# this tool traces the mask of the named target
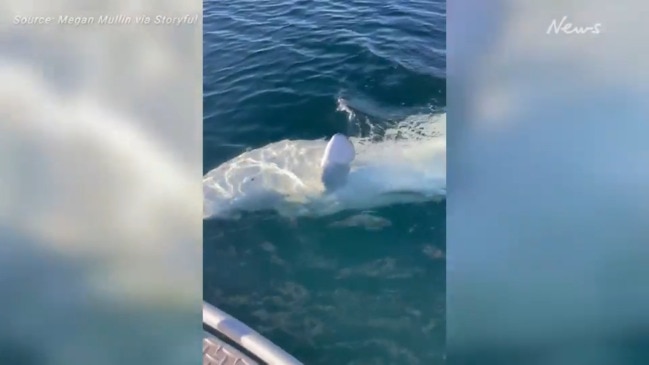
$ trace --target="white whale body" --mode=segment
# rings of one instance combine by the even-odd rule
[[[203,179],[204,203],[204,218],[233,218],[244,212],[267,211],[271,210],[288,217],[307,216],[323,216],[346,210],[364,210],[402,203],[423,202],[446,197],[446,115],[417,115],[408,118],[393,128],[386,130],[382,138],[376,142],[374,138],[349,138],[341,134],[336,134],[329,140],[283,140],[243,153],[208,172]]]

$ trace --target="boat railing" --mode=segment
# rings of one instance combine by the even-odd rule
[[[240,321],[214,306],[203,301],[203,324],[240,347],[244,349],[266,364],[271,365],[303,365],[302,363],[273,343]]]

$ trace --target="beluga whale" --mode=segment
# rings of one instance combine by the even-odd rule
[[[386,130],[380,138],[373,137],[357,138],[338,133],[328,139],[306,140],[284,140],[245,152],[209,171],[203,178],[204,206],[204,219],[233,219],[246,212],[274,211],[282,216],[293,218],[303,216],[324,216],[347,210],[363,211],[396,204],[425,202],[444,198],[446,193],[446,123],[445,114],[435,115],[414,115]]]

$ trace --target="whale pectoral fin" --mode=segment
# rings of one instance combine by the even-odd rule
[[[324,152],[321,164],[322,171],[321,180],[327,190],[334,190],[344,185],[351,169],[351,162],[355,159],[356,153],[352,142],[345,136],[341,134],[335,134],[330,140],[327,145]]]

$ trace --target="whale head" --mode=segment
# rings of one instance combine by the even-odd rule
[[[351,164],[356,155],[355,149],[352,142],[343,134],[335,134],[326,145],[320,165],[321,171],[321,180],[324,186],[328,191],[332,191],[345,185],[351,168]]]

